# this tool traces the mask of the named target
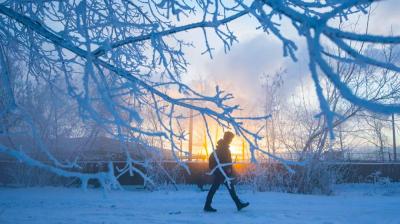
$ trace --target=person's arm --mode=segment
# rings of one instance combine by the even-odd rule
[[[226,163],[232,163],[231,153],[229,149],[226,149],[225,162]],[[228,165],[225,170],[227,173],[228,174],[232,174],[233,169],[232,166],[233,165]]]
[[[230,150],[228,148],[227,153],[227,163],[232,163],[232,159]]]

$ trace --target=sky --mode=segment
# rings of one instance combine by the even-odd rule
[[[257,23],[254,18],[247,17],[243,17],[231,24],[231,27],[238,39],[238,43],[235,43],[230,51],[225,53],[220,42],[211,36],[210,41],[214,50],[212,60],[207,54],[201,55],[205,48],[202,33],[198,31],[191,32],[190,36],[193,41],[195,48],[187,49],[186,54],[190,64],[188,68],[188,74],[183,78],[187,82],[200,79],[206,80],[209,85],[219,85],[224,89],[233,93],[237,100],[245,110],[253,110],[257,107],[261,106],[260,102],[263,98],[263,92],[261,84],[261,76],[264,74],[272,75],[281,70],[285,70],[284,84],[280,94],[281,98],[286,98],[291,95],[296,94],[297,88],[301,83],[309,86],[310,94],[313,95],[313,86],[309,76],[307,64],[307,50],[304,41],[295,32],[288,21],[283,21],[282,28],[283,33],[295,40],[298,47],[297,56],[299,60],[297,63],[288,58],[283,58],[282,46],[280,42],[274,37],[256,29]],[[396,0],[385,0],[380,2],[374,7],[370,22],[370,33],[379,34],[388,34],[392,30],[394,34],[400,34],[400,16],[398,13],[400,10],[400,3]],[[359,21],[360,32],[364,32],[362,27],[366,24],[366,16],[362,16]],[[358,18],[353,17],[349,23],[354,23]]]
[[[268,35],[261,30],[257,30],[258,23],[255,19],[248,16],[239,19],[230,24],[230,28],[236,35],[238,42],[234,44],[229,52],[224,52],[223,46],[219,40],[209,34],[209,42],[214,49],[212,60],[208,54],[201,54],[205,49],[204,37],[200,29],[183,34],[186,41],[189,37],[193,42],[194,48],[188,48],[185,53],[189,63],[187,74],[183,77],[185,82],[196,85],[199,79],[208,86],[207,90],[213,90],[215,85],[219,85],[223,89],[233,94],[235,98],[231,104],[239,104],[243,110],[241,116],[247,116],[265,114],[265,91],[262,86],[262,76],[267,75],[271,76],[280,71],[286,71],[283,76],[283,85],[280,89],[278,95],[282,101],[289,101],[302,93],[318,111],[319,104],[315,93],[315,89],[308,71],[308,52],[303,38],[298,36],[289,21],[283,19],[281,29],[282,33],[296,42],[298,48],[296,55],[299,61],[295,62],[290,58],[283,57],[282,43],[272,35]],[[387,35],[391,32],[396,35],[400,35],[400,4],[398,0],[385,0],[374,5],[369,23],[369,33]],[[353,26],[358,20],[357,32],[365,33],[367,15],[359,17],[350,17],[348,24]],[[233,144],[237,150],[232,153],[241,153],[241,139],[237,139]],[[200,140],[204,136],[200,133],[194,137],[198,140],[198,146],[202,148]],[[211,130],[214,137],[216,130]],[[209,94],[215,93],[206,91]],[[354,144],[362,144],[358,142]]]

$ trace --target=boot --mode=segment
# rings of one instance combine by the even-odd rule
[[[237,209],[239,211],[244,208],[248,206],[249,206],[250,203],[249,202],[245,202],[245,203],[240,202],[239,204],[238,202]]]
[[[207,212],[216,212],[217,210],[212,207],[210,206],[212,205],[205,205],[204,207],[204,211]]]

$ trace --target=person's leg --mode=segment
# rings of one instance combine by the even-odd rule
[[[239,211],[243,208],[249,206],[249,202],[242,203],[238,197],[235,190],[233,182],[231,182],[230,186],[229,184],[225,182],[224,184],[227,188],[229,192],[231,197],[235,203],[237,207],[237,208]]]
[[[206,211],[210,210],[214,210],[211,206],[213,198],[220,185],[220,183],[216,181],[214,181],[207,195],[207,196],[204,208]]]
[[[228,190],[231,197],[235,203],[237,207],[240,203],[241,203],[237,195],[235,190],[234,185],[232,182],[229,184],[226,182],[224,184]]]

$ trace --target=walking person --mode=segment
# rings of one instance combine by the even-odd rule
[[[209,167],[211,171],[217,164],[214,155],[215,152],[217,156],[220,164],[228,164],[230,165],[223,166],[223,170],[228,177],[232,177],[233,175],[231,152],[230,151],[229,146],[232,141],[234,137],[233,133],[228,131],[224,133],[224,137],[218,141],[216,149],[209,157]],[[250,204],[247,202],[245,203],[241,202],[236,193],[234,186],[231,180],[229,185],[224,176],[218,167],[213,174],[213,183],[208,193],[204,208],[204,211],[209,212],[214,212],[218,211],[211,206],[214,195],[219,188],[220,184],[224,184],[228,190],[231,197],[235,203],[238,210],[239,211],[245,207],[246,207]]]

